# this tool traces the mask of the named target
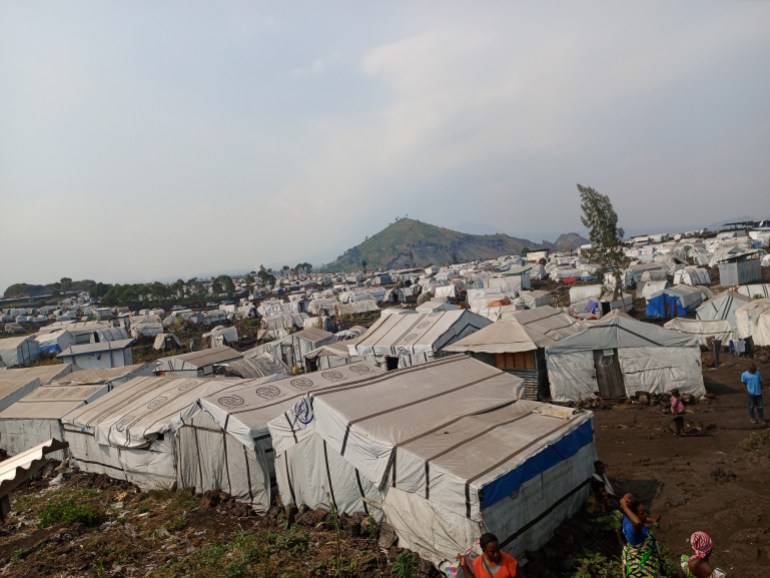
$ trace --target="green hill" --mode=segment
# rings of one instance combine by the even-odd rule
[[[422,267],[433,264],[438,265],[489,259],[508,254],[520,254],[523,248],[533,249],[552,245],[533,242],[503,234],[483,235],[466,234],[407,218],[401,218],[380,232],[355,247],[349,249],[335,260],[324,267],[324,271],[353,271],[362,270],[364,260],[368,271],[415,267]]]

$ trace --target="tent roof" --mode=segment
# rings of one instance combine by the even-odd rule
[[[292,334],[292,338],[302,338],[312,342],[316,342],[331,338],[334,334],[324,330],[316,328],[308,328],[296,332]]]
[[[379,348],[389,348],[393,350],[413,348],[419,346],[430,348],[449,332],[453,331],[453,327],[458,323],[471,325],[478,329],[488,325],[492,321],[466,310],[420,312],[411,310],[404,310],[388,315],[383,315],[371,326],[367,332],[358,339],[355,347],[358,351]]]
[[[71,372],[73,367],[69,364],[55,364],[57,365],[41,366],[28,368],[14,369],[0,368],[0,398],[32,382],[36,379],[40,379],[40,384],[47,384],[54,380]]]
[[[226,346],[219,347],[162,358],[158,361],[158,369],[171,371],[182,367],[199,368],[242,358],[242,354]]]
[[[105,383],[123,378],[139,372],[144,369],[151,374],[150,364],[146,363],[111,368],[101,368],[79,369],[73,371],[65,376],[56,378],[54,382],[61,385],[77,385],[100,384]]]
[[[132,448],[144,448],[159,435],[179,427],[199,410],[197,399],[233,388],[242,388],[248,384],[261,384],[266,380],[218,379],[152,377],[141,377],[129,381],[91,403],[70,413],[62,418],[62,423],[67,426],[93,431],[98,444]]]
[[[522,383],[521,379],[466,356],[456,355],[384,374],[349,386],[311,393],[316,431],[370,480],[379,483],[389,469],[389,454],[392,448],[414,441],[426,435],[435,435],[463,418],[508,405],[517,398]],[[270,423],[271,432],[280,431],[280,441],[273,436],[274,447],[280,452],[291,447],[304,427],[288,412]]]
[[[0,419],[58,419],[80,406],[107,389],[107,385],[79,385],[75,386],[59,385],[46,385],[35,390],[0,413]]]
[[[504,312],[503,319],[512,318],[516,320],[521,324],[531,329],[556,341],[560,340],[579,331],[584,327],[583,323],[573,318],[569,315],[549,305],[545,305],[534,309],[515,311],[508,311]]]
[[[116,350],[122,350],[130,347],[134,340],[131,338],[111,341],[107,341],[75,345],[70,346],[56,356],[58,357],[81,355]]]
[[[248,447],[252,447],[255,437],[267,434],[267,423],[296,405],[307,393],[354,384],[375,376],[382,376],[386,371],[370,363],[358,363],[324,371],[320,371],[273,381],[256,388],[251,383],[249,387],[231,388],[226,393],[222,392],[200,399],[200,407],[212,416],[222,427]]]
[[[672,330],[662,328],[655,325],[636,320],[624,313],[617,311],[613,311],[582,331],[547,348],[547,354],[561,354],[579,351],[590,351],[602,349],[645,347],[655,346],[664,347],[698,347],[698,341],[694,337]]]
[[[555,341],[532,328],[521,325],[515,318],[496,322],[444,348],[445,351],[456,352],[495,353],[506,353],[531,351],[551,345]]]

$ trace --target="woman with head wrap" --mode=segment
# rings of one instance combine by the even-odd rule
[[[706,532],[698,531],[691,535],[690,539],[690,543],[694,553],[689,556],[685,554],[681,557],[679,573],[680,578],[724,578],[728,575],[719,568],[713,567],[709,559],[713,549],[713,543],[710,537]]]

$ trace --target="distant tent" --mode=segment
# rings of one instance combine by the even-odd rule
[[[696,318],[703,321],[720,320],[726,320],[734,331],[736,328],[735,311],[743,305],[749,302],[750,298],[731,290],[727,290],[717,295],[700,305],[696,311]]]

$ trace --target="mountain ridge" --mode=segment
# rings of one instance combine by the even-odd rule
[[[545,249],[569,250],[589,242],[575,232],[562,235],[553,243],[545,241],[539,243],[501,233],[478,235],[463,233],[405,217],[398,219],[379,232],[346,251],[332,262],[323,267],[324,271],[384,270],[491,259],[506,254],[521,254],[522,250]]]

